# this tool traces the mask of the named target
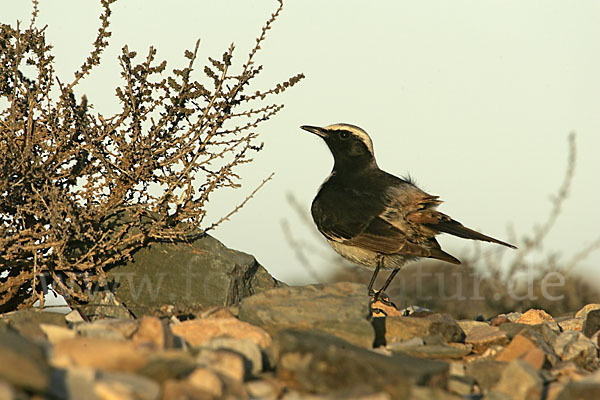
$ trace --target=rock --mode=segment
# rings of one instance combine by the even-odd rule
[[[592,310],[588,312],[583,323],[582,331],[585,336],[589,338],[600,329],[600,309],[595,309],[597,310]]]
[[[417,337],[424,337],[439,334],[447,342],[460,342],[464,340],[465,334],[456,321],[446,314],[432,314],[424,317],[387,317],[385,320],[385,338],[387,344],[405,341]]]
[[[277,385],[272,382],[263,380],[257,380],[253,381],[247,382],[245,386],[248,393],[252,399],[271,400],[275,400],[281,398],[281,388]]]
[[[0,381],[0,399],[5,400],[16,400],[17,398],[17,394],[15,390],[9,383],[2,381]],[[25,398],[22,396],[18,398]]]
[[[530,325],[536,325],[548,321],[554,321],[553,317],[547,313],[543,310],[534,309],[530,309],[524,313],[517,319],[513,322]]]
[[[226,350],[216,350],[202,349],[197,356],[197,364],[202,367],[207,368],[236,382],[242,382],[246,375],[246,371],[244,358],[241,354]]]
[[[49,342],[53,344],[66,339],[70,339],[76,337],[76,332],[72,330],[65,327],[60,326],[51,324],[45,324],[40,324],[40,328],[46,336]]]
[[[110,318],[113,319],[129,319],[131,320],[135,318],[130,309],[125,306],[122,301],[117,298],[113,293],[107,290],[105,290],[94,293],[90,300],[90,304],[83,305],[79,308],[79,312],[84,316],[86,321],[92,321]]]
[[[483,329],[482,327],[487,327],[491,325],[487,323],[488,322],[469,320],[460,320],[456,322],[466,335],[468,335],[474,328],[478,328]]]
[[[572,360],[578,365],[589,370],[598,368],[598,350],[591,340],[584,336],[581,332],[573,331],[567,331],[562,333],[561,333],[553,344],[556,354],[564,361]]]
[[[72,311],[65,315],[65,320],[68,324],[73,325],[86,321],[84,319],[78,310],[72,310]]]
[[[54,369],[51,376],[50,392],[54,398],[64,399],[95,400],[98,398],[94,392],[94,383],[97,375],[97,371],[89,367],[72,367],[64,369]]]
[[[174,305],[186,309],[193,309],[203,305],[232,305],[249,296],[284,285],[272,277],[256,260],[253,256],[227,248],[221,243],[209,235],[205,236],[189,243],[153,243],[148,247],[142,248],[133,255],[133,260],[125,265],[113,268],[107,274],[118,283],[115,292],[116,297],[121,300],[138,316],[148,314],[166,304]]]
[[[438,400],[462,400],[463,398],[447,392],[439,388],[433,387],[424,387],[416,386],[411,389],[409,400],[429,400],[433,399]],[[366,397],[362,397],[359,399],[370,400],[379,400],[379,398]],[[353,398],[357,400],[359,398]]]
[[[520,333],[525,329],[530,327],[529,325],[511,322],[510,322],[499,325],[499,329],[507,335],[510,340]]]
[[[189,382],[185,381],[168,380],[163,385],[162,400],[178,399],[211,400],[218,398],[237,398],[235,397],[230,397],[220,396],[216,397],[209,393],[195,386]],[[246,397],[236,397],[241,399],[248,398]]]
[[[582,318],[566,318],[568,319],[558,320],[557,322],[562,331],[582,331],[583,327],[584,319]]]
[[[506,345],[509,341],[508,336],[497,327],[493,327],[486,324],[485,326],[476,326],[471,329],[470,330],[465,339],[465,343],[473,345],[473,352],[480,353],[484,351],[488,348],[494,345]]]
[[[216,373],[209,369],[205,368],[197,368],[187,377],[186,381],[199,390],[208,394],[216,398],[221,398],[223,394],[223,383]],[[258,398],[263,398],[265,397],[252,396]]]
[[[471,396],[474,392],[474,388],[476,384],[476,380],[472,377],[462,376],[450,376],[448,383],[448,390],[456,394],[463,396]]]
[[[448,365],[442,362],[419,359],[404,355],[397,354],[390,356],[385,356],[352,344],[334,336],[314,331],[282,330],[274,339],[274,345],[278,360],[277,373],[283,384],[297,390],[322,393],[361,387],[376,391],[384,390],[393,398],[408,398],[412,384],[437,386],[442,387],[447,384]]]
[[[541,369],[545,361],[545,355],[543,351],[537,347],[534,342],[522,335],[516,335],[513,339],[495,358],[498,361],[510,362],[517,359],[521,359],[528,362],[537,370]]]
[[[396,344],[389,345],[386,347],[394,353],[401,352],[415,357],[431,359],[459,359],[465,356],[471,352],[473,346],[457,343],[445,344],[423,345],[416,345],[408,346],[404,344],[407,342],[396,343],[401,346],[396,346]]]
[[[580,318],[585,319],[588,313],[593,310],[597,310],[600,309],[600,304],[588,304],[586,305],[576,312],[575,317],[576,318]]]
[[[131,342],[108,340],[104,339],[80,337],[75,337],[77,338],[64,340],[58,343],[54,347],[54,353],[50,363],[54,366],[61,368],[66,368],[74,366],[85,366],[108,371],[127,371],[132,372],[137,370],[146,364],[147,358],[146,354],[137,350]]]
[[[212,339],[219,337],[228,337],[240,339],[249,339],[264,349],[270,346],[272,342],[270,335],[263,329],[239,320],[236,318],[209,318],[207,319],[197,319],[185,321],[181,323],[171,325],[171,329],[174,334],[182,337],[190,346],[197,347],[201,346]]]
[[[586,382],[582,381],[580,382],[572,382],[568,383],[560,393],[556,399],[557,400],[569,400],[600,399],[600,383],[594,382]]]
[[[568,383],[570,381],[579,381],[586,378],[590,377],[590,372],[584,369],[576,364],[572,361],[565,361],[558,364],[550,371],[555,378],[560,382]]]
[[[326,284],[279,288],[258,294],[243,300],[240,305],[239,314],[240,319],[263,328],[273,336],[282,329],[290,328],[309,329],[329,333],[360,346],[371,348],[373,344],[375,336],[373,328],[367,319],[370,314],[369,301],[366,286],[353,283],[344,282],[332,284]]]
[[[1,317],[9,326],[17,331],[22,335],[35,340],[43,340],[47,337],[40,327],[40,324],[54,325],[63,327],[67,326],[64,316],[65,315],[51,312],[47,312],[37,309],[30,308],[16,311],[1,315]]]
[[[124,399],[147,400],[156,400],[160,398],[160,386],[155,382],[145,377],[129,373],[101,372],[94,386],[94,392],[102,399],[113,399],[117,400]]]
[[[50,379],[50,369],[42,348],[32,341],[13,332],[9,331],[0,332],[0,381],[6,381],[17,387],[39,393],[44,393],[48,390]]]
[[[75,325],[74,330],[81,336],[86,337],[110,340],[124,340],[130,338],[138,328],[139,321],[127,319],[108,318],[106,319],[101,319],[90,322],[86,322]]]
[[[263,355],[258,345],[249,339],[237,339],[220,337],[222,338],[215,338],[204,344],[203,347],[214,350],[219,350],[219,349],[232,351],[244,356],[246,375],[257,375],[263,370]]]
[[[465,375],[474,377],[481,389],[488,390],[497,383],[500,379],[503,371],[506,367],[508,363],[492,360],[483,360],[479,361],[474,361],[466,365]]]
[[[195,369],[197,365],[193,356],[186,352],[171,350],[156,352],[149,355],[146,364],[136,371],[138,374],[143,375],[157,382],[164,382],[170,379],[182,379]]]
[[[540,376],[532,365],[522,360],[513,360],[503,371],[499,381],[494,388],[497,391],[507,394],[514,400],[523,400],[542,399],[543,382]]]
[[[168,348],[175,348],[175,340],[167,324],[155,317],[146,316],[141,319],[138,329],[131,339],[137,348],[142,347],[155,350],[162,350]]]
[[[521,317],[522,313],[518,312],[510,312],[512,313],[500,314],[496,317],[499,318],[499,317],[508,319],[511,322],[515,322]]]

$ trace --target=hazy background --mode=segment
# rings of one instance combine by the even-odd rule
[[[323,242],[300,219],[285,197],[291,192],[307,212],[321,182],[329,174],[333,161],[324,143],[298,128],[301,124],[324,125],[343,121],[361,126],[372,135],[379,166],[396,175],[410,173],[425,190],[446,200],[440,209],[469,226],[505,240],[510,223],[519,235],[527,234],[535,224],[543,221],[550,210],[549,196],[557,190],[563,178],[567,157],[567,134],[577,131],[577,167],[570,198],[547,242],[547,250],[559,252],[567,259],[600,235],[600,191],[598,176],[600,169],[600,2],[467,1],[391,2],[289,0],[256,60],[265,68],[254,89],[264,89],[301,71],[307,79],[274,100],[285,103],[285,110],[259,129],[266,147],[242,173],[244,188],[215,195],[211,203],[214,219],[232,208],[272,171],[276,177],[230,221],[211,233],[230,247],[253,254],[277,278],[290,283],[312,282],[283,235],[282,221],[287,221],[295,238],[319,245]],[[102,56],[102,65],[78,86],[77,94],[85,93],[97,112],[107,116],[119,109],[113,92],[120,79],[117,57],[124,43],[144,57],[150,44],[158,48],[158,58],[167,60],[171,69],[184,65],[183,51],[201,39],[199,62],[204,62],[208,56],[218,57],[235,41],[234,66],[242,64],[262,25],[278,4],[274,1],[197,1],[119,0],[113,7],[111,44]],[[47,37],[54,46],[57,74],[68,82],[90,52],[99,24],[99,0],[41,0],[38,26],[47,25]],[[31,2],[2,0],[1,23],[29,23]],[[459,254],[473,243],[444,236],[439,240],[446,249]],[[579,268],[600,279],[600,252],[595,252]],[[315,266],[328,267],[316,259]]]

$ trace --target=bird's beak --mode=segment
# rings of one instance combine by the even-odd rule
[[[300,128],[307,131],[317,135],[323,138],[325,138],[327,135],[327,131],[324,129],[319,127],[306,125],[304,125],[300,127]]]

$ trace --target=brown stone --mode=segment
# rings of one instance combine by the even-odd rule
[[[406,341],[416,337],[421,337],[421,338],[438,334],[447,342],[461,342],[464,338],[464,333],[456,321],[446,314],[432,314],[424,317],[387,317],[385,320],[385,333],[386,343],[389,344]]]
[[[585,319],[583,318],[571,318],[560,321],[558,321],[558,324],[562,331],[582,331],[583,325]]]
[[[50,343],[54,344],[63,340],[68,339],[74,338],[76,336],[76,332],[68,328],[51,324],[40,324],[40,328],[44,333]]]
[[[246,375],[245,363],[242,355],[226,350],[201,350],[197,357],[197,363],[201,366],[209,369],[221,375],[229,378],[237,382],[243,382]]]
[[[221,396],[216,396],[195,386],[191,383],[186,381],[169,380],[163,383],[162,398],[164,400],[180,399],[207,400],[213,400],[216,398],[221,398]]]
[[[141,320],[137,331],[133,336],[132,340],[136,347],[145,347],[145,348],[158,350],[167,348],[173,342],[172,335],[167,325],[162,322],[159,318],[147,316],[144,316]]]
[[[487,322],[470,320],[459,320],[457,322],[461,329],[464,331],[465,335],[469,335],[470,332],[475,328],[486,327],[490,325]]]
[[[473,327],[467,335],[465,341],[465,343],[473,345],[473,351],[477,353],[483,352],[488,348],[495,345],[506,345],[509,340],[506,334],[496,327],[486,325],[484,326],[479,326]]]
[[[133,343],[129,342],[109,340],[93,338],[77,337],[77,338],[64,340],[58,343],[54,347],[54,353],[50,363],[55,367],[86,366],[109,371],[127,371],[132,372],[137,370],[146,363],[146,354],[136,349]]]
[[[197,368],[187,377],[186,381],[196,388],[213,396],[219,398],[223,395],[223,383],[217,374],[211,370],[207,368]]]
[[[585,319],[590,311],[600,309],[600,304],[588,304],[586,305],[576,312],[575,317]]]
[[[516,359],[522,359],[528,362],[537,369],[541,369],[545,361],[545,354],[542,350],[538,348],[534,342],[522,335],[518,335],[494,358],[498,361],[510,362]]]
[[[543,382],[536,370],[528,363],[522,360],[514,360],[503,370],[499,381],[495,387],[495,390],[506,394],[515,400],[542,399]]]
[[[540,324],[547,321],[554,321],[553,317],[547,313],[543,310],[531,309],[521,315],[515,322],[518,323],[530,325],[535,325]]]
[[[249,339],[264,349],[270,346],[272,341],[270,336],[265,330],[234,318],[211,318],[207,319],[198,319],[186,321],[179,324],[171,325],[171,331],[176,335],[178,335],[185,339],[188,344],[197,347],[206,343],[213,338],[220,337],[228,337],[241,339],[244,338]]]

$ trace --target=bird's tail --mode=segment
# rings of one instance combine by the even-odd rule
[[[429,227],[438,231],[446,233],[463,238],[475,240],[485,241],[495,243],[511,248],[516,249],[517,247],[513,245],[488,236],[476,231],[466,227],[459,222],[452,219],[448,221],[441,221],[435,224],[428,224]]]

